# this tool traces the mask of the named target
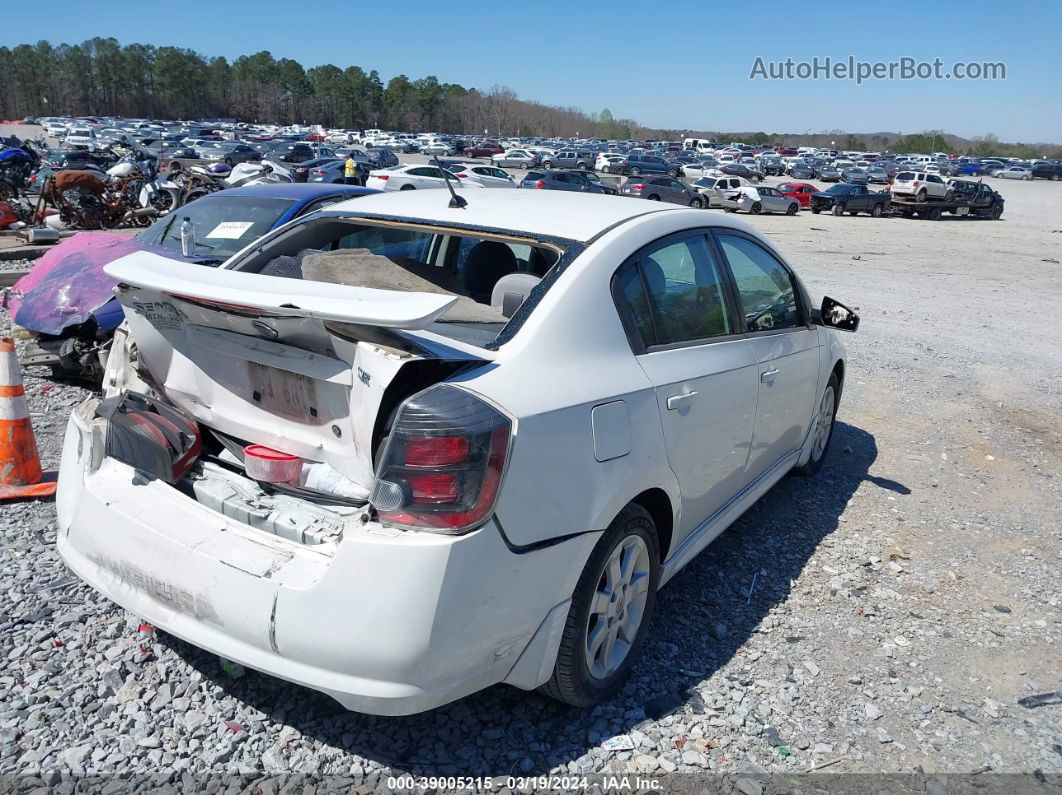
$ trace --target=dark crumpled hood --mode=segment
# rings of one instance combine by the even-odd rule
[[[129,236],[110,232],[82,232],[61,243],[37,260],[30,273],[23,277],[8,291],[5,299],[15,324],[36,333],[58,335],[66,328],[85,322],[101,307],[111,299],[115,282],[103,272],[104,266],[117,259],[137,251],[149,251],[171,259],[186,260],[178,252],[158,246],[143,243]]]

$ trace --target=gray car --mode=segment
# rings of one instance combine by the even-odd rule
[[[868,176],[865,169],[858,167],[848,167],[841,170],[841,181],[850,184],[860,184],[864,185],[868,184]]]
[[[240,163],[258,161],[262,159],[262,154],[252,146],[241,143],[224,143],[213,145],[202,145],[196,148],[202,159],[223,162],[230,166]]]
[[[555,155],[544,157],[541,162],[542,167],[548,170],[553,169],[577,169],[587,171],[593,171],[597,155],[590,151],[574,150],[561,150]]]
[[[887,184],[889,180],[889,175],[883,167],[876,165],[866,168],[866,177],[868,183],[874,183]]]
[[[630,177],[622,186],[620,190],[621,195],[668,202],[698,208],[704,206],[704,198],[695,189],[673,177],[665,176]]]

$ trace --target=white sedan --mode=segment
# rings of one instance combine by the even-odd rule
[[[454,186],[479,188],[483,186],[473,183],[465,184],[452,173],[446,173],[438,166],[428,165],[406,164],[370,171],[366,183],[366,187],[387,191],[405,191],[417,189],[446,189],[448,178]]]
[[[516,188],[517,184],[512,177],[504,170],[498,167],[475,163],[469,163],[461,165],[455,165],[449,168],[464,184],[474,183],[486,188]]]
[[[727,212],[745,211],[750,214],[773,213],[782,213],[788,215],[796,215],[799,211],[799,204],[797,200],[780,193],[777,189],[765,186],[745,186],[726,196],[721,203]]]
[[[139,618],[229,660],[329,695],[350,709],[389,716],[424,711],[501,682],[586,708],[618,692],[636,662],[652,621],[672,623],[671,610],[653,616],[658,591],[789,472],[814,475],[827,459],[847,368],[839,330],[856,331],[859,317],[829,297],[816,304],[782,254],[755,229],[729,216],[667,205],[556,191],[500,191],[456,209],[436,194],[372,195],[337,204],[268,233],[216,268],[193,268],[147,251],[130,254],[105,266],[127,315],[108,358],[103,399],[91,397],[74,409],[66,431],[56,500],[58,550],[71,571]]]

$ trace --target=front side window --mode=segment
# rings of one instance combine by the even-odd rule
[[[801,327],[801,321],[794,282],[785,267],[762,247],[746,238],[728,234],[719,234],[719,243],[733,273],[746,332],[754,332]]]

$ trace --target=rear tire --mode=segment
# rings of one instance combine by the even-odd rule
[[[647,197],[648,200],[655,201],[660,201],[660,197],[659,196],[654,194]]]
[[[592,551],[575,588],[551,679],[539,688],[540,692],[569,705],[582,708],[593,706],[619,690],[637,659],[651,621],[660,574],[658,538],[653,520],[644,507],[629,503],[612,522]],[[604,676],[595,676],[590,668],[598,662],[597,657],[588,660],[588,649],[594,631],[606,635],[603,644],[623,642],[627,647],[618,664],[603,671]],[[623,605],[618,615],[630,617],[632,607],[644,593],[645,598],[641,605],[633,638],[621,639],[622,628],[614,635],[608,629],[615,621],[622,627],[626,621],[616,621],[616,606]],[[626,567],[635,573],[629,584],[611,588]]]
[[[916,197],[916,202],[920,203],[924,203],[926,201],[927,195],[926,191],[924,189],[917,192]]]
[[[413,190],[417,189],[413,185],[407,184],[408,185],[403,185],[400,189],[400,191]]]
[[[751,214],[756,215],[760,214],[762,210],[762,205],[758,202],[756,202],[750,207],[749,212]]]
[[[633,176],[640,176],[641,174],[641,169],[637,167],[632,167],[630,170],[630,175]]]
[[[817,406],[816,413],[811,431],[812,452],[808,460],[804,465],[794,467],[793,471],[800,476],[811,476],[818,472],[822,467],[829,449],[834,429],[840,387],[836,374],[832,374]]]

